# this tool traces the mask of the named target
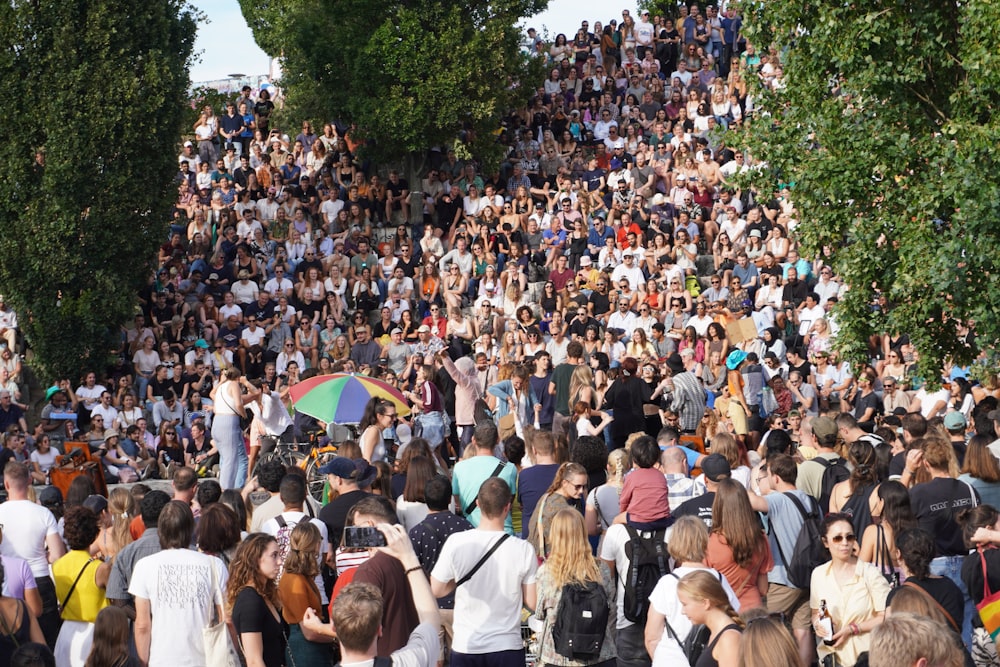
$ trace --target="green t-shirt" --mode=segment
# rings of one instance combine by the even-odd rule
[[[554,404],[554,410],[560,414],[568,417],[570,413],[569,404],[568,406],[571,376],[578,366],[574,364],[564,363],[559,365],[554,369],[551,381],[555,384],[556,390]]]

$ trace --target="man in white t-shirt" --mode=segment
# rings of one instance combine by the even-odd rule
[[[339,213],[344,207],[344,201],[337,197],[331,195],[332,191],[323,195],[323,201],[320,207],[320,212],[327,225],[333,225]]]
[[[203,667],[206,663],[203,629],[211,624],[214,604],[219,618],[223,617],[228,572],[220,559],[189,549],[196,524],[190,506],[176,499],[165,505],[156,527],[162,551],[142,558],[135,565],[129,589],[135,600],[136,614],[134,628],[136,650],[141,663],[153,667]]]
[[[4,468],[4,487],[8,495],[8,500],[0,505],[0,523],[3,527],[3,540],[0,544],[0,555],[20,558],[28,563],[33,575],[42,601],[42,615],[37,619],[48,644],[53,647],[62,623],[53,582],[50,576],[49,566],[65,554],[67,550],[59,533],[57,522],[50,511],[28,499],[28,490],[31,484],[28,468],[15,461],[9,461]]]
[[[477,529],[450,535],[444,544],[438,560],[431,574],[431,588],[435,597],[441,598],[455,590],[453,649],[451,663],[454,667],[482,664],[483,656],[489,655],[489,664],[501,667],[519,667],[524,664],[525,656],[520,631],[520,613],[522,606],[534,608],[537,602],[536,577],[538,562],[534,547],[529,543],[506,533],[504,527],[505,519],[510,510],[513,496],[509,484],[499,477],[490,477],[481,485],[476,501],[481,514]]]

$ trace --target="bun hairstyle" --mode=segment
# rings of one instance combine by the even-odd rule
[[[636,373],[638,369],[638,363],[636,359],[632,357],[626,357],[622,362],[621,366],[623,375],[626,377],[633,377]]]

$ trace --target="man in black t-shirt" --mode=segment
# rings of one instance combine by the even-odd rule
[[[386,187],[387,192],[386,203],[386,219],[389,224],[402,224],[407,223],[408,211],[406,207],[408,206],[409,188],[408,182],[399,176],[398,171],[391,169]]]
[[[719,482],[732,476],[729,464],[721,455],[716,454],[706,457],[702,462],[702,469],[704,473],[706,492],[682,503],[676,510],[671,513],[675,519],[684,516],[695,516],[704,522],[710,531],[712,527],[712,508]]]

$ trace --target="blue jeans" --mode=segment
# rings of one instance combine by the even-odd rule
[[[236,415],[215,415],[212,426],[212,437],[219,452],[220,462],[219,483],[223,490],[243,487],[246,481],[248,464],[248,458],[240,425],[240,418]]]
[[[941,556],[933,559],[930,564],[930,574],[946,577],[956,584],[962,592],[965,603],[964,608],[964,618],[961,631],[963,641],[967,647],[971,647],[971,636],[972,632],[971,621],[974,615],[978,613],[975,606],[961,577],[961,569],[964,558],[963,556]]]

